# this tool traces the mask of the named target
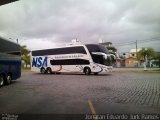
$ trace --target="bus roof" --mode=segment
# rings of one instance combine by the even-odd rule
[[[10,41],[5,38],[1,37],[0,38],[0,52],[9,52],[16,51],[20,51],[20,45]]]

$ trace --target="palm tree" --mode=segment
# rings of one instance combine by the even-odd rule
[[[29,54],[30,52],[27,48],[27,46],[23,45],[25,46],[21,46],[21,58],[25,63],[27,69],[27,65],[31,64],[30,63],[30,58]]]
[[[140,59],[142,58],[144,61],[144,70],[146,70],[146,64],[147,60],[152,58],[153,57],[154,57],[155,52],[153,48],[143,48],[137,53],[137,57]]]

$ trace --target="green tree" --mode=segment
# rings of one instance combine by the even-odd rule
[[[160,69],[160,54],[158,53],[156,54],[154,59],[157,60],[155,62],[159,67]]]
[[[30,65],[30,54],[29,56],[30,51],[26,48],[28,47],[24,45],[25,46],[21,46],[21,58],[24,62],[26,66],[27,69],[27,65]]]
[[[111,54],[112,54],[116,55],[117,49],[113,46],[107,46],[107,48]]]
[[[149,60],[153,58],[155,54],[155,52],[153,48],[143,48],[137,53],[137,57],[140,59],[143,59],[144,61],[144,70],[146,70],[146,64],[147,60]]]

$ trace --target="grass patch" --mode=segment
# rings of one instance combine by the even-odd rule
[[[146,72],[160,72],[160,69],[156,70],[143,70]]]

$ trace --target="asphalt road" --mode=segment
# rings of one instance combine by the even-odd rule
[[[48,75],[44,75],[30,72],[23,72],[21,78],[13,82],[11,85],[0,88],[0,113],[14,113],[21,114],[19,113],[28,114],[95,114],[118,113],[133,114],[152,113],[156,114],[160,113],[160,73],[126,72],[115,72],[107,74],[95,75],[91,75],[87,76],[82,74],[62,74],[56,75],[52,74]]]

